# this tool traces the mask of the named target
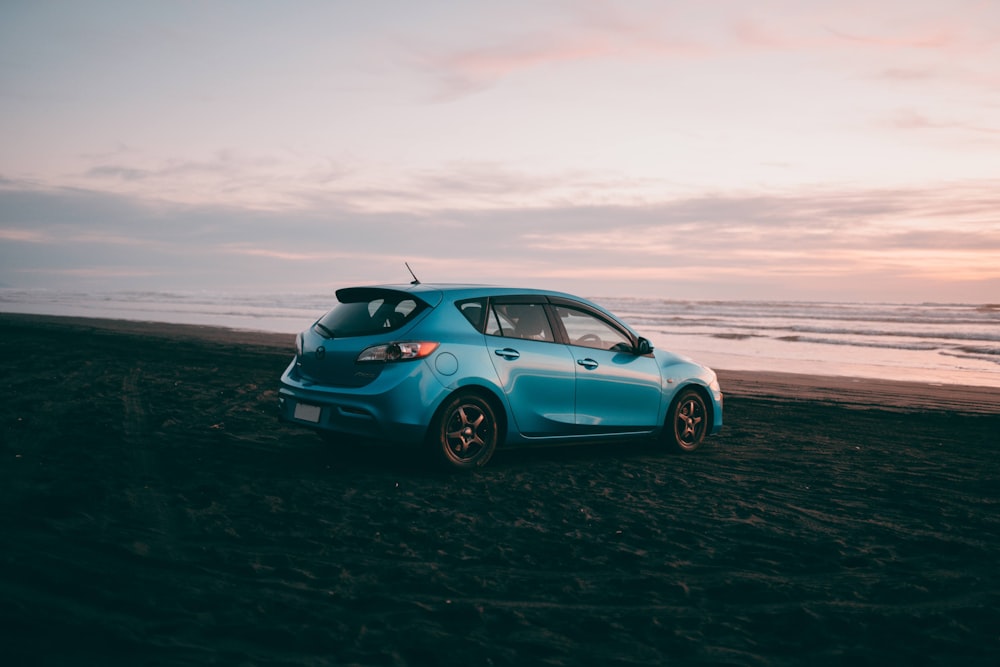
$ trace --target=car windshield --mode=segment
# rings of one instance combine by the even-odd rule
[[[423,303],[403,293],[382,292],[376,295],[350,295],[314,324],[314,331],[328,338],[355,337],[390,332],[398,329],[410,321],[427,306]]]

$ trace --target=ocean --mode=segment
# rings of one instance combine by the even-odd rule
[[[758,370],[912,381],[936,384],[1000,387],[1000,304],[890,303],[854,303],[783,301],[693,301],[593,296],[589,298],[617,314],[659,348],[684,354],[715,368],[733,370]],[[0,288],[0,312],[31,313],[206,325],[281,333],[294,334],[308,326],[336,302],[332,294],[247,294],[216,292],[142,291],[78,292]]]

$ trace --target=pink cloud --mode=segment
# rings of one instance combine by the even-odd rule
[[[596,14],[592,11],[574,26],[496,39],[492,45],[443,52],[421,48],[416,58],[420,66],[434,75],[442,86],[434,100],[446,101],[488,88],[500,80],[517,72],[554,64],[602,59],[647,58],[662,56],[689,57],[703,55],[711,51],[707,45],[694,39],[675,37],[658,33],[655,28],[669,24],[664,16],[642,22],[627,19],[622,15],[603,12]]]
[[[991,50],[998,40],[976,23],[939,15],[922,18],[919,22],[904,23],[905,14],[872,18],[865,7],[853,6],[794,14],[786,9],[757,10],[721,17],[708,12],[698,16],[682,16],[663,11],[636,13],[604,3],[586,5],[561,25],[541,26],[526,32],[494,37],[484,46],[446,50],[424,48],[417,50],[417,63],[437,79],[439,86],[435,101],[448,101],[489,88],[514,73],[554,64],[613,59],[702,58],[720,55],[777,51],[854,52],[860,48],[882,51],[924,51],[972,53]],[[928,75],[928,69],[887,68],[885,76],[910,80]]]
[[[912,109],[901,109],[885,122],[891,128],[906,130],[957,130],[992,135],[1000,135],[1000,128],[980,125],[972,123],[948,119],[933,119]]]
[[[610,51],[608,43],[599,39],[592,40],[580,39],[568,40],[562,43],[546,43],[540,37],[519,39],[512,43],[481,48],[464,50],[424,59],[426,66],[435,71],[442,88],[436,97],[438,101],[447,100],[484,89],[516,71],[525,70],[553,63],[591,59],[608,55]]]
[[[937,78],[942,75],[930,68],[922,67],[890,67],[879,73],[877,77],[884,80],[900,82],[918,82],[930,80]]]
[[[0,240],[27,243],[44,243],[50,240],[51,236],[34,230],[18,229],[0,229]]]
[[[883,35],[865,35],[829,28],[829,32],[841,40],[872,47],[895,49],[949,49],[963,46],[967,43],[956,31],[936,25],[914,31]]]
[[[774,50],[782,50],[801,47],[801,39],[795,41],[787,35],[779,33],[771,24],[764,25],[760,22],[745,18],[736,21],[733,25],[731,31],[734,39],[738,45],[755,49]]]

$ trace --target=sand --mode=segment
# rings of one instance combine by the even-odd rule
[[[1000,390],[820,377],[719,371],[726,397],[726,427],[693,456],[668,456],[637,442],[500,452],[485,470],[470,474],[438,474],[411,453],[372,443],[322,441],[310,432],[276,422],[277,378],[291,357],[292,337],[185,326],[0,314],[0,491],[3,535],[0,604],[4,665],[344,665],[598,665],[999,664],[1000,654]]]

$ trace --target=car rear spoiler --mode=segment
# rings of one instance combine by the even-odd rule
[[[421,293],[406,289],[398,289],[386,287],[350,287],[340,289],[335,292],[337,300],[342,303],[355,303],[374,300],[380,298],[397,302],[405,298],[409,298],[419,301],[427,306],[436,305],[426,298],[435,292]]]

